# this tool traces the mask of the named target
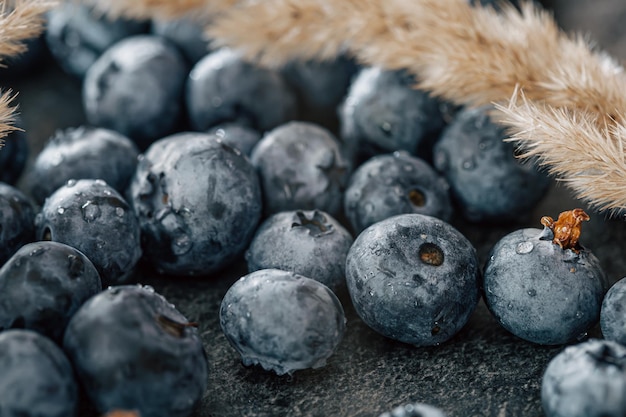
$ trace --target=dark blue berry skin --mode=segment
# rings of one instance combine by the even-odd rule
[[[434,170],[426,161],[411,155],[404,151],[397,151],[392,154],[384,154],[373,157],[359,166],[352,174],[347,188],[344,195],[344,212],[353,230],[357,233],[377,222],[397,214],[412,213],[429,215],[449,222],[453,210],[447,181]]]
[[[0,183],[0,265],[7,261],[21,246],[35,239],[35,229],[34,225],[35,215],[35,209],[32,203],[24,193],[15,187],[4,183]]]
[[[599,261],[591,251],[583,248],[577,253],[571,249],[564,249],[552,242],[553,234],[549,229],[526,228],[515,231],[501,238],[492,249],[484,269],[482,286],[486,305],[502,326],[515,335],[530,342],[545,345],[557,345],[572,342],[586,335],[587,331],[598,322],[602,300],[608,286],[608,281]]]
[[[135,171],[139,152],[134,142],[128,138],[112,130],[102,128],[86,126],[81,126],[76,128],[68,128],[58,131],[49,139],[35,159],[33,165],[28,174],[27,191],[38,204],[42,204],[47,197],[71,179],[101,179],[121,193],[125,192],[131,178]]]
[[[126,282],[131,279],[134,269],[142,254],[140,244],[140,230],[138,220],[133,211],[121,194],[101,180],[85,179],[77,181],[72,180],[55,191],[45,202],[40,212],[36,217],[36,236],[38,240],[50,240],[60,242],[74,247],[82,252],[92,261],[99,273],[103,286],[113,285]]]
[[[606,294],[601,305],[600,322],[602,333],[605,339],[612,340],[626,346],[626,277],[613,284]]]
[[[220,309],[220,325],[228,341],[239,353],[245,366],[258,365],[279,375],[290,374],[299,370],[322,367],[337,348],[344,334],[346,321],[343,308],[339,300],[329,288],[317,281],[291,272],[274,269],[266,269],[253,272],[241,278],[232,285],[223,298]]]
[[[90,67],[106,49],[124,38],[146,32],[148,28],[148,22],[120,18],[112,19],[105,14],[95,11],[87,5],[71,2],[61,4],[49,10],[45,38],[48,48],[57,62],[66,72],[82,79]]]
[[[258,171],[263,189],[264,210],[267,215],[288,210],[308,210],[319,209],[336,217],[342,210],[343,193],[349,177],[349,163],[344,157],[339,143],[329,131],[319,125],[307,122],[293,121],[276,128],[266,134],[252,151],[251,159]]]
[[[208,363],[198,331],[179,311],[162,296],[149,287],[125,285],[111,287],[88,300],[73,316],[67,328],[63,342],[63,347],[75,368],[80,382],[88,397],[99,412],[103,414],[116,409],[135,410],[142,416],[165,417],[183,417],[191,415],[205,391],[208,377]]]
[[[296,97],[279,72],[260,67],[245,61],[232,49],[220,49],[205,56],[191,70],[186,88],[186,101],[191,126],[194,130],[205,131],[219,124],[230,122],[236,122],[262,132],[266,131],[295,118],[297,114],[297,102]]]
[[[434,147],[434,166],[450,183],[452,195],[457,204],[460,213],[468,220],[474,222],[490,222],[499,223],[515,221],[526,216],[545,194],[550,183],[549,177],[530,162],[522,163],[515,155],[515,144],[503,141],[507,137],[504,127],[493,122],[489,115],[490,107],[463,109],[457,113],[453,121],[445,129]]]
[[[104,52],[88,70],[83,83],[83,101],[87,119],[90,124],[114,130],[134,140],[141,149],[145,149],[151,142],[174,132],[183,118],[183,104],[184,86],[188,71],[188,64],[180,51],[168,41],[156,35],[135,35],[119,41]]]
[[[22,122],[18,119],[14,125],[20,129],[10,132],[6,137],[2,138],[3,145],[0,149],[0,181],[14,186],[20,178],[24,170],[30,151],[26,133],[22,130]]]
[[[78,387],[71,364],[61,348],[49,339],[39,333],[29,330],[13,329],[0,332],[0,401],[0,410],[2,417],[72,417],[77,415],[78,397]]]
[[[152,22],[152,33],[164,37],[177,46],[181,51],[191,66],[196,63],[202,58],[210,52],[210,43],[204,32],[204,27],[197,21],[187,18],[181,18],[177,19],[169,19],[165,20],[155,19]]]
[[[421,403],[413,403],[399,406],[388,412],[383,413],[378,417],[447,417],[447,415],[440,409],[430,405]]]
[[[0,269],[0,330],[12,328],[24,328],[36,331],[60,343],[67,323],[76,310],[90,297],[101,291],[102,287],[99,275],[93,264],[84,254],[72,247],[58,242],[48,241],[40,241],[23,245]]]
[[[433,346],[447,341],[465,325],[478,302],[480,270],[475,249],[463,235],[447,223],[437,218],[420,214],[402,214],[380,221],[367,228],[357,237],[348,254],[346,264],[346,279],[350,296],[357,313],[366,324],[379,333],[392,339],[418,346]]]
[[[443,127],[444,122],[440,109],[440,102],[423,91],[414,88],[415,80],[404,71],[390,71],[375,67],[369,67],[361,70],[352,83],[343,103],[340,108],[341,137],[357,164],[377,154],[403,150],[426,159],[430,159],[432,143]]]
[[[550,361],[543,375],[541,387],[541,401],[546,417],[623,417],[626,413],[626,347],[612,341],[596,339],[591,339],[585,342],[565,348]]]
[[[145,258],[158,271],[176,275],[208,275],[226,266],[243,253],[248,245],[261,218],[262,206],[261,193],[257,173],[247,157],[238,150],[220,142],[216,136],[206,133],[186,132],[173,135],[156,141],[140,159],[137,170],[129,188],[129,199],[140,221]]]
[[[262,136],[260,132],[251,128],[235,123],[225,123],[216,126],[209,131],[214,134],[224,143],[232,147],[240,150],[245,156],[250,156],[254,147],[260,140]]]
[[[299,210],[281,212],[273,215],[268,218],[259,226],[245,255],[249,273],[261,269],[280,269],[297,273],[321,282],[335,291],[345,287],[345,262],[348,251],[353,242],[352,235],[336,220],[325,212],[316,210],[308,211]]]

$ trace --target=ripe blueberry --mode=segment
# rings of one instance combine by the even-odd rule
[[[479,297],[478,283],[480,270],[475,249],[461,233],[442,220],[426,215],[412,213],[394,216],[371,225],[357,237],[348,254],[346,264],[346,279],[350,295],[356,311],[366,324],[379,333],[389,338],[418,346],[437,345],[446,341],[456,334],[466,323],[477,304]]]
[[[345,332],[345,316],[340,301],[330,289],[318,281],[291,272],[274,269],[257,270],[243,277],[232,285],[223,298],[220,309],[220,325],[229,342],[240,353],[244,366],[259,365],[280,375],[308,368],[318,368],[325,365],[326,361],[335,351]]]
[[[613,284],[606,294],[601,305],[600,322],[602,333],[605,339],[612,340],[626,346],[626,278],[623,278]]]
[[[340,223],[325,212],[316,210],[308,211],[299,210],[281,212],[273,215],[268,218],[259,226],[245,255],[249,272],[264,269],[274,268],[293,272],[319,281],[335,291],[345,286],[345,262],[348,251],[353,242],[352,236]]]
[[[92,263],[84,254],[72,247],[58,242],[40,241],[23,245],[0,269],[0,330],[11,328],[24,328],[34,330],[60,343],[67,323],[78,308],[90,297],[102,290],[101,281],[97,271]]]

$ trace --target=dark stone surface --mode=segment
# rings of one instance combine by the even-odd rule
[[[463,330],[447,343],[431,348],[419,348],[386,339],[368,328],[357,316],[346,294],[339,294],[347,315],[347,330],[338,350],[323,369],[296,372],[293,376],[277,376],[258,367],[247,368],[242,365],[236,352],[227,342],[219,326],[218,312],[222,298],[231,284],[245,272],[245,263],[242,258],[235,266],[212,277],[181,278],[162,276],[142,268],[136,277],[141,283],[151,285],[177,307],[189,320],[198,322],[209,361],[208,389],[194,417],[262,416],[337,416],[374,417],[398,405],[409,402],[424,402],[440,407],[452,417],[542,417],[540,394],[541,378],[547,363],[563,348],[538,346],[515,337],[501,327],[481,302]],[[80,84],[50,63],[46,68],[10,86],[17,90],[23,121],[32,150],[31,158],[38,153],[43,143],[56,129],[77,125],[85,121],[80,101]],[[592,220],[584,224],[581,243],[596,254],[613,283],[626,274],[626,222],[607,220],[604,215],[590,212]],[[488,227],[458,222],[454,223],[477,248],[483,265],[491,246],[502,236],[520,227],[541,227],[538,220],[544,215],[556,217],[560,211],[585,206],[573,199],[564,186],[554,185],[546,197],[527,219],[519,223]],[[86,405],[80,416],[96,416]],[[599,325],[589,335],[600,336]]]

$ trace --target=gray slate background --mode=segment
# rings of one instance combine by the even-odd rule
[[[191,320],[199,322],[210,364],[209,386],[195,417],[253,416],[349,416],[372,417],[403,403],[418,401],[437,405],[455,417],[542,417],[539,395],[541,375],[547,363],[563,347],[542,347],[520,340],[500,327],[481,302],[468,324],[453,340],[439,347],[417,348],[383,338],[365,326],[356,315],[346,293],[341,296],[348,317],[347,332],[338,351],[323,369],[297,372],[294,376],[279,377],[256,368],[244,368],[220,331],[217,312],[222,297],[230,285],[245,272],[242,262],[217,277],[188,279],[157,276],[144,269],[136,279],[160,291]],[[80,104],[80,84],[51,64],[44,70],[12,85],[18,91],[24,125],[30,142],[32,155],[36,154],[44,142],[56,129],[80,124],[85,120]],[[626,57],[626,30],[622,29],[626,10],[623,0],[556,0],[551,2],[561,25],[568,30],[583,30],[617,58]],[[601,214],[592,213],[592,221],[584,225],[582,243],[599,257],[612,282],[626,275],[626,222],[606,220]],[[560,211],[584,206],[573,199],[564,187],[555,185],[527,222],[495,228],[458,223],[454,224],[476,245],[483,263],[491,246],[504,234],[521,227],[540,227],[539,220],[542,215],[557,216]],[[96,415],[86,407],[81,415]],[[589,335],[601,336],[596,327]]]

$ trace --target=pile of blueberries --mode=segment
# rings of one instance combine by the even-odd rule
[[[46,33],[14,67],[29,66],[42,42],[60,66],[82,82],[83,104],[88,124],[56,131],[25,172],[29,150],[23,132],[12,133],[0,155],[0,330],[0,416],[77,416],[81,391],[100,414],[133,409],[142,416],[191,416],[206,389],[208,366],[198,328],[153,288],[135,282],[138,267],[173,276],[213,276],[240,261],[249,269],[226,293],[219,312],[221,329],[246,366],[256,365],[280,375],[323,366],[340,344],[347,324],[339,293],[345,290],[360,319],[382,336],[417,346],[436,346],[450,340],[466,324],[481,298],[499,323],[516,336],[539,345],[571,345],[551,361],[542,380],[542,402],[546,416],[624,416],[626,412],[626,278],[611,286],[595,255],[579,243],[559,240],[563,223],[546,220],[544,229],[519,229],[496,243],[483,266],[472,243],[452,224],[459,220],[487,226],[521,220],[545,196],[551,180],[531,162],[520,162],[502,127],[490,120],[490,107],[458,108],[413,88],[415,79],[408,73],[360,66],[347,56],[331,62],[295,62],[273,71],[245,61],[232,49],[211,50],[198,24],[190,20],[145,22],[105,19],[79,4],[66,4],[50,11]],[[425,404],[404,404],[382,416],[443,416],[445,412]],[[604,338],[581,341],[599,321]],[[587,214],[573,211],[577,224],[565,224],[577,231]]]

